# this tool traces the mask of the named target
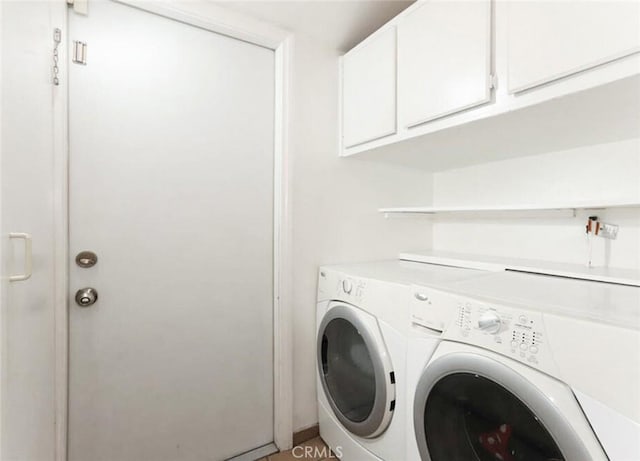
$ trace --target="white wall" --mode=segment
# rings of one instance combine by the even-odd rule
[[[51,72],[52,20],[53,2],[0,2],[2,21],[1,51],[2,59],[2,96],[1,105],[2,135],[0,165],[1,183],[2,303],[0,307],[2,350],[1,389],[2,409],[1,457],[3,461],[30,461],[53,460],[55,451],[54,307],[53,186],[54,157]],[[25,282],[7,283],[8,274],[21,272],[24,263],[22,241],[8,242],[7,233],[12,231],[27,232],[33,234],[33,277]]]
[[[391,258],[396,258],[398,252],[411,248],[427,248],[430,241],[430,224],[426,221],[410,219],[386,219],[376,211],[378,207],[402,204],[424,204],[431,200],[431,175],[417,170],[385,164],[372,163],[360,160],[338,158],[337,148],[338,110],[338,53],[298,34],[295,43],[294,73],[293,77],[294,93],[292,120],[293,143],[292,194],[294,347],[294,431],[317,423],[315,376],[315,304],[318,266],[324,264]]]
[[[640,138],[591,146],[570,150],[508,160],[443,172],[434,174],[434,205],[481,205],[556,204],[594,200],[640,200]],[[579,212],[575,219],[541,216],[518,219],[465,219],[439,218],[433,225],[433,249],[480,254],[521,257],[584,264],[587,259],[587,244],[584,229],[588,215],[594,214],[604,221],[620,225],[618,239],[610,242],[597,238],[594,247],[594,263],[599,265],[608,264],[613,267],[640,269],[640,213],[638,209],[618,210],[613,209],[597,212]]]

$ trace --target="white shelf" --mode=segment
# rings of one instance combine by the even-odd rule
[[[603,201],[599,202],[581,202],[547,205],[522,205],[476,206],[448,206],[440,207],[436,206],[380,208],[378,211],[387,215],[396,214],[434,214],[457,213],[461,214],[476,213],[499,213],[522,212],[550,212],[565,211],[574,212],[578,210],[595,210],[615,208],[640,208],[640,201]]]
[[[400,253],[399,259],[403,260],[492,271],[512,270],[516,271],[573,278],[587,280],[636,286],[640,286],[640,271],[631,269],[603,267],[590,267],[574,264],[537,260],[476,255],[432,250],[425,251]]]

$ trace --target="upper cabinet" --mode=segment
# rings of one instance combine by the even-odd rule
[[[401,125],[405,128],[411,128],[438,118],[488,102],[491,97],[491,4],[489,0],[481,0],[472,2],[450,1],[431,1],[425,2],[398,21],[398,65]]]
[[[341,155],[348,156],[367,151],[372,158],[417,166],[435,171],[512,157],[638,137],[640,122],[640,0],[418,0],[342,58],[342,126]]]
[[[345,148],[351,147],[396,133],[396,27],[389,27],[345,55],[342,61],[342,105],[343,127],[343,144]]]
[[[620,58],[640,51],[640,2],[636,1],[581,1],[509,1],[508,6],[508,33],[507,37],[508,51],[508,87],[510,93],[517,93]]]

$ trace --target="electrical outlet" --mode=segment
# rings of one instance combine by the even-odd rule
[[[598,236],[609,239],[616,239],[619,227],[620,226],[612,224],[604,223],[600,223],[600,228],[598,234]]]

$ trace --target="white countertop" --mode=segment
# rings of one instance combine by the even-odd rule
[[[445,266],[441,265],[395,260],[387,260],[370,262],[335,265],[327,265],[320,267],[346,274],[351,276],[409,285],[413,284],[441,288],[460,281],[489,275],[490,272],[480,270]]]
[[[640,287],[620,285],[600,282],[580,280],[553,276],[504,271],[506,272],[494,272],[484,277],[457,282],[444,287],[447,291],[498,304],[517,306],[522,308],[587,320],[601,322],[631,329],[640,330]]]
[[[506,271],[497,272],[424,263],[396,260],[322,266],[352,276],[401,284],[427,286],[490,302],[587,320],[601,322],[632,329],[640,330],[640,287],[567,278],[555,276]]]
[[[559,276],[629,285],[640,286],[640,271],[632,269],[607,267],[588,267],[584,265],[550,261],[468,254],[435,250],[423,250],[425,251],[404,252],[399,254],[399,259],[403,260],[435,264],[441,264],[467,268],[494,271],[514,270],[533,273]]]
[[[494,272],[490,271],[399,260],[322,266],[352,276],[401,284],[427,286],[490,302],[587,320],[601,322],[640,331],[640,287],[574,279],[554,276],[507,271]]]

